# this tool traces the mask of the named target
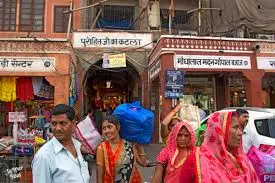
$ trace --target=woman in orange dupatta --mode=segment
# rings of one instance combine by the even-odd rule
[[[187,158],[194,150],[196,142],[196,137],[194,132],[191,126],[186,122],[180,122],[175,125],[171,131],[168,137],[168,141],[167,145],[168,146],[163,149],[162,150],[157,157],[157,159],[158,163],[156,167],[155,172],[152,183],[158,183],[162,182],[162,178],[165,171],[164,183],[179,183],[179,176],[181,168]]]
[[[113,116],[107,116],[102,123],[102,134],[106,139],[106,141],[102,142],[99,146],[97,150],[97,183],[141,183],[141,177],[138,171],[135,166],[136,160],[141,166],[145,166],[141,159],[138,155],[143,155],[137,153],[137,149],[136,145],[133,145],[129,142],[120,138],[119,133],[120,128],[118,120]]]
[[[204,142],[200,148],[197,148],[196,153],[193,154],[188,160],[192,166],[183,166],[180,178],[181,182],[195,183],[260,183],[255,171],[251,163],[243,151],[242,143],[241,141],[242,137],[242,133],[239,122],[237,114],[234,112],[216,112],[208,119]]]

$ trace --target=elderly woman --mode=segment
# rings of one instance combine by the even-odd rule
[[[192,128],[188,123],[184,122],[180,122],[175,125],[169,134],[167,147],[164,148],[159,154],[157,158],[158,163],[156,167],[155,172],[152,183],[158,183],[162,182],[162,178],[164,177],[164,182],[167,183],[175,183],[179,182],[179,174],[182,166],[186,163],[185,161],[189,155],[190,154],[194,151],[196,140],[195,134]]]
[[[191,166],[183,166],[181,172],[180,178],[180,182],[186,182],[191,183],[195,182],[202,183],[216,183],[220,182],[227,183],[260,183],[257,176],[255,171],[251,163],[248,159],[246,155],[243,151],[241,139],[242,139],[242,133],[240,125],[237,114],[234,112],[215,112],[210,118],[207,125],[204,142],[200,148],[197,148],[196,153],[190,156],[187,161]]]

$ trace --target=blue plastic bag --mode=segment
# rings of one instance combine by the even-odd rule
[[[124,139],[131,142],[135,142],[139,144],[146,144],[150,143],[153,132],[154,122],[154,116],[153,112],[150,111],[141,107],[139,102],[135,102],[131,104],[129,103],[122,104],[116,107],[113,113],[114,116],[119,120],[120,124],[120,137]]]

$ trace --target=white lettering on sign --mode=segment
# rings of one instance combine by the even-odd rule
[[[9,112],[9,122],[25,122],[27,121],[27,117],[25,112]]]
[[[161,70],[161,65],[159,60],[149,71],[149,75],[150,79],[151,79],[158,74]]]
[[[270,69],[275,70],[275,57],[257,57],[257,68],[260,69]]]
[[[0,57],[0,71],[4,71],[13,72],[17,71],[18,72],[55,72],[55,58],[41,57]]]
[[[206,69],[251,69],[251,64],[250,57],[246,57],[242,56],[238,57],[232,56],[215,56],[195,55],[176,55],[175,58],[174,67],[177,68],[196,68],[201,69],[199,68]]]
[[[275,175],[269,174],[271,175],[264,175],[264,181],[267,182],[274,182],[275,180]]]
[[[97,47],[101,48],[112,47],[132,47],[136,48],[140,47],[148,49],[152,49],[152,34],[148,33],[138,33],[116,32],[104,32],[106,33],[100,32],[75,32],[73,35],[73,47],[76,48],[88,48]]]

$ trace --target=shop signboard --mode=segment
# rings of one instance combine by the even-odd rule
[[[259,69],[274,70],[275,70],[275,57],[257,57],[257,68]]]
[[[27,120],[26,113],[24,112],[9,112],[9,122],[26,122]]]
[[[177,68],[185,68],[206,69],[251,69],[251,62],[250,57],[244,56],[223,56],[203,55],[177,55],[175,56],[174,67]]]
[[[137,33],[117,32],[77,32],[73,33],[73,47],[76,48],[139,48],[152,49],[152,34],[150,33]]]
[[[56,67],[55,58],[47,57],[0,57],[0,71],[15,72],[54,72],[56,71],[55,68]]]
[[[120,54],[116,54],[110,55],[108,53],[104,53],[102,59],[103,57],[103,61],[102,66],[104,68],[115,68],[126,67],[126,54],[124,53]]]
[[[159,60],[149,71],[149,78],[152,79],[161,71],[161,65]]]

